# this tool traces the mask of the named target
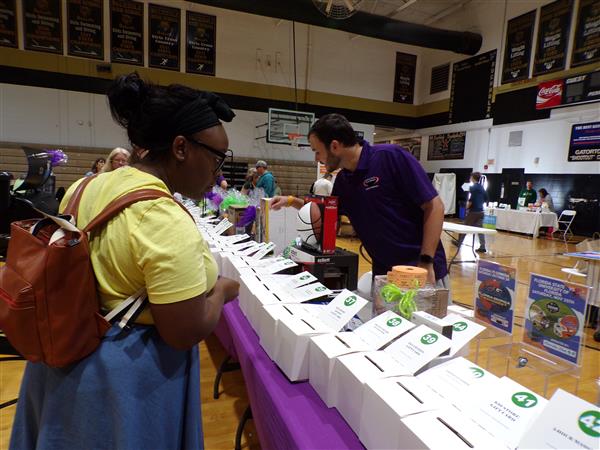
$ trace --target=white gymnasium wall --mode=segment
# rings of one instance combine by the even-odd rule
[[[497,126],[492,126],[492,121],[488,120],[417,130],[418,134],[422,135],[421,162],[427,172],[436,172],[443,168],[469,168],[490,173],[501,173],[503,168],[524,168],[527,173],[600,174],[600,162],[568,162],[567,157],[572,124],[600,121],[600,105],[594,104],[553,110],[550,119]],[[464,160],[427,161],[428,139],[429,135],[467,130],[465,146],[465,156]],[[508,139],[510,131],[523,131],[522,147],[509,147]],[[489,158],[496,161],[485,170],[484,166]],[[536,164],[536,158],[540,158]]]
[[[108,106],[106,96],[44,88],[4,84],[0,84],[0,142],[19,143],[29,143],[107,148],[119,146],[128,147],[128,141],[125,131],[112,120]],[[264,137],[266,133],[267,113],[236,110],[236,118],[230,123],[224,124],[230,140],[230,147],[237,156],[250,157],[267,160],[271,159],[305,161],[312,161],[314,157],[313,152],[308,148],[301,147],[296,149],[286,145],[269,144]],[[363,131],[369,141],[374,133],[374,125],[354,123],[354,129]]]

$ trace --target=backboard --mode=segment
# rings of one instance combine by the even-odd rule
[[[310,145],[307,138],[308,131],[315,120],[315,114],[313,113],[273,108],[269,108],[268,115],[268,119],[267,142],[272,143],[291,145],[306,146]]]

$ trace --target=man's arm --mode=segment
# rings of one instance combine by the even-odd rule
[[[281,209],[283,207],[293,207],[300,210],[305,203],[304,200],[296,197],[290,196],[275,196],[271,201],[270,205],[270,209],[277,210]]]
[[[434,257],[439,242],[442,230],[444,218],[444,206],[439,196],[436,197],[420,206],[424,213],[423,220],[423,238],[420,253]],[[435,274],[433,264],[419,263],[419,266],[428,270],[428,282],[435,285]]]

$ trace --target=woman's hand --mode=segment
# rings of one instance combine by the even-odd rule
[[[238,297],[239,293],[239,283],[234,280],[224,277],[220,277],[217,282],[214,288],[221,291],[225,301],[226,302],[233,300]]]

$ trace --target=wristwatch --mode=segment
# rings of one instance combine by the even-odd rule
[[[434,263],[434,259],[432,256],[425,254],[421,254],[419,257],[419,262],[421,263],[428,264],[432,264]]]

